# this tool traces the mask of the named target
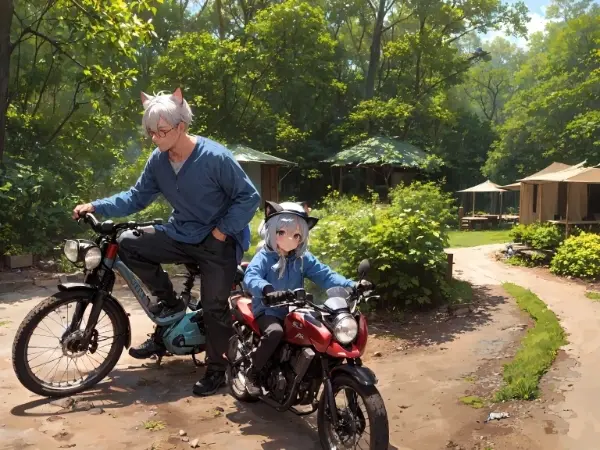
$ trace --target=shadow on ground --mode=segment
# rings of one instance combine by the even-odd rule
[[[191,396],[191,387],[202,376],[204,369],[195,367],[191,359],[173,359],[163,363],[161,368],[150,362],[146,367],[129,367],[114,370],[106,381],[91,390],[76,396],[77,401],[72,408],[65,410],[56,405],[56,400],[40,398],[14,407],[10,412],[15,416],[32,418],[59,415],[66,418],[71,414],[82,412],[87,402],[103,409],[109,414],[133,405],[138,405],[146,409],[156,406],[161,410],[161,406],[168,411],[169,422],[173,424],[189,422],[192,416],[202,420],[198,415],[200,409],[205,415],[207,410],[212,411],[219,405],[227,406],[233,404],[235,411],[227,411],[224,416],[231,422],[238,425],[239,432],[245,436],[255,436],[263,441],[261,445],[264,450],[293,449],[303,449],[316,450],[321,448],[316,423],[316,413],[305,417],[299,417],[290,412],[280,413],[262,402],[247,404],[232,400],[225,387],[213,397],[204,399]],[[190,406],[183,407],[173,404],[182,400]],[[391,444],[388,449],[397,450]]]
[[[369,332],[380,337],[386,337],[406,340],[410,346],[417,347],[443,344],[452,341],[462,334],[474,331],[490,322],[498,308],[507,301],[508,298],[491,293],[491,288],[481,286],[473,288],[473,301],[472,310],[456,315],[449,313],[447,306],[432,311],[419,313],[407,313],[402,320],[396,322],[375,320],[369,323]]]

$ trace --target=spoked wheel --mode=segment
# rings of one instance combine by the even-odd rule
[[[336,405],[338,424],[334,427],[331,420],[331,415],[325,393],[321,396],[317,418],[320,441],[323,449],[332,450],[344,449],[381,450],[387,450],[389,442],[389,433],[387,413],[381,396],[375,386],[367,386],[360,384],[350,377],[345,375],[339,375],[332,380],[333,393]]]
[[[242,363],[232,364],[232,363],[242,357],[242,344],[240,339],[235,333],[229,340],[228,358],[229,362],[227,370],[227,378],[231,394],[236,399],[242,402],[257,402],[259,399],[250,395],[247,391],[245,381],[244,372],[247,368],[247,364]]]
[[[87,347],[83,345],[83,336],[92,306],[93,291],[74,291],[60,292],[42,302],[33,309],[22,322],[16,334],[13,346],[13,368],[19,380],[27,389],[42,396],[57,397],[73,395],[91,387],[100,381],[110,372],[117,362],[125,345],[127,327],[122,312],[110,302],[105,302]],[[77,310],[81,321],[73,319]]]

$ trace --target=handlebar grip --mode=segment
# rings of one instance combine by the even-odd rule
[[[83,218],[85,222],[90,224],[94,227],[95,227],[100,223],[95,217],[92,213],[84,213]]]
[[[286,291],[284,296],[281,295],[281,291],[276,291],[266,295],[263,299],[263,303],[268,306],[276,306],[274,305],[285,303],[291,300],[295,300],[295,296],[293,292],[289,291]]]

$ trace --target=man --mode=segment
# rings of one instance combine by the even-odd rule
[[[142,101],[145,110],[142,122],[143,128],[157,146],[150,156],[142,173],[134,186],[128,190],[107,198],[76,206],[73,211],[73,218],[79,218],[83,213],[94,212],[106,217],[123,217],[144,209],[161,193],[174,209],[167,224],[154,227],[138,236],[129,231],[121,235],[119,256],[159,300],[151,311],[160,319],[165,320],[185,310],[185,305],[175,293],[168,275],[161,267],[161,263],[197,263],[201,271],[201,295],[207,339],[206,355],[208,364],[204,378],[193,387],[196,395],[212,395],[225,383],[225,361],[222,355],[226,353],[231,330],[231,318],[228,299],[236,268],[249,244],[249,223],[259,205],[260,197],[250,180],[229,151],[221,145],[208,139],[186,133],[193,117],[190,108],[178,87],[172,95],[160,94],[154,97],[141,93]],[[165,352],[160,336],[156,334],[138,347],[130,349],[130,355],[141,359]]]

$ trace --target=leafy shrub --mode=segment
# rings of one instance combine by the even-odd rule
[[[571,236],[565,240],[559,248],[551,263],[551,271],[556,274],[584,278],[597,278],[600,274],[600,235],[590,233],[582,232],[577,236]]]
[[[412,211],[421,211],[425,216],[433,218],[443,227],[448,228],[458,226],[458,211],[453,198],[451,194],[442,191],[438,185],[432,182],[422,182],[416,181],[407,186],[400,185],[392,189],[389,194],[392,208],[401,211],[411,210]]]
[[[445,278],[447,263],[446,255],[443,250],[447,243],[446,225],[438,219],[449,220],[449,214],[443,209],[448,197],[431,183],[426,183],[421,193],[418,186],[395,188],[392,192],[392,206],[377,204],[375,195],[370,202],[354,197],[342,197],[337,193],[330,194],[323,202],[323,208],[318,211],[321,220],[312,232],[310,246],[311,251],[322,261],[331,265],[349,278],[355,278],[359,262],[366,257],[370,260],[372,269],[368,277],[377,284],[379,292],[386,301],[382,306],[402,308],[408,305],[422,305],[441,301],[450,294]]]
[[[537,250],[555,250],[560,245],[564,238],[562,230],[556,225],[545,223],[537,222],[527,225],[520,224],[512,229],[510,235],[513,240],[517,242],[521,242]]]

